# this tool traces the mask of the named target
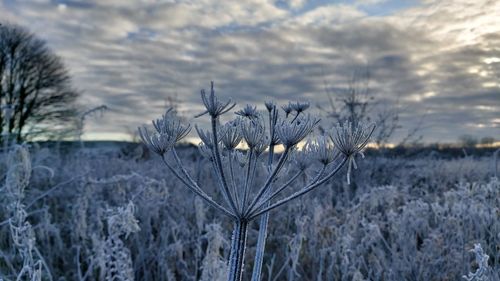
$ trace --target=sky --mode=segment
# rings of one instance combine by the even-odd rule
[[[71,74],[75,88],[81,91],[80,105],[82,111],[104,104],[110,109],[102,115],[89,118],[85,126],[85,139],[124,139],[139,127],[164,113],[167,97],[176,96],[182,113],[189,119],[202,110],[199,92],[215,80],[215,90],[222,100],[231,98],[241,107],[248,103],[264,108],[264,101],[273,100],[280,104],[290,101],[309,101],[313,108],[326,104],[328,100],[326,92],[330,92],[337,107],[353,76],[368,70],[369,78],[357,78],[369,82],[369,90],[375,101],[371,114],[389,110],[397,110],[401,126],[391,141],[396,142],[421,123],[419,132],[425,142],[452,142],[465,133],[479,138],[489,136],[500,138],[500,15],[500,0],[364,0],[342,1],[310,0],[250,0],[246,1],[208,0],[193,1],[159,0],[20,1],[0,0],[0,22],[9,22],[24,26],[46,41],[49,47],[63,59]],[[204,124],[208,120],[195,120]]]

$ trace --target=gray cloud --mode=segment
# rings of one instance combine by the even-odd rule
[[[24,25],[46,40],[53,49],[64,58],[74,78],[75,86],[84,92],[81,101],[83,108],[106,103],[112,110],[102,119],[91,121],[86,128],[89,132],[105,134],[124,132],[124,126],[134,127],[162,113],[167,95],[177,94],[182,101],[182,108],[191,114],[200,111],[199,90],[215,79],[217,92],[224,98],[232,97],[241,105],[273,99],[279,102],[291,100],[309,100],[315,104],[325,103],[324,82],[339,90],[346,86],[355,70],[368,67],[370,72],[370,87],[377,99],[400,106],[402,126],[410,129],[426,112],[424,136],[427,141],[452,141],[462,134],[471,133],[480,136],[499,136],[500,88],[500,51],[497,46],[500,42],[500,20],[495,15],[500,13],[500,4],[495,1],[425,1],[421,4],[383,16],[372,15],[360,9],[364,6],[389,5],[391,1],[361,1],[352,5],[325,5],[306,9],[308,1],[232,1],[203,0],[199,1],[108,1],[0,2],[0,18]]]

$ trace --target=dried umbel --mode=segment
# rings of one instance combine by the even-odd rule
[[[151,135],[145,127],[143,128],[139,128],[139,134],[142,140],[147,146],[151,150],[160,155],[162,155],[172,148],[175,143],[174,138],[169,135],[155,132]]]
[[[333,162],[340,156],[340,152],[326,136],[319,136],[314,142],[312,141],[308,142],[305,147],[306,152],[310,154],[312,158],[318,161],[324,165],[328,165],[328,164]]]
[[[348,156],[354,155],[361,152],[368,142],[375,128],[375,124],[371,124],[367,126],[361,123],[357,124],[347,121],[342,124],[337,124],[335,132],[332,136],[332,139],[336,146],[344,155]]]
[[[221,140],[225,148],[229,150],[234,150],[240,143],[242,139],[243,138],[242,133],[240,128],[242,120],[238,118],[234,120],[225,124],[222,130],[223,130],[224,134],[221,138]]]
[[[252,149],[262,144],[264,144],[266,132],[263,120],[261,116],[260,116],[250,120],[244,120],[241,124],[241,130],[243,138],[250,149]]]
[[[278,138],[282,144],[286,147],[293,147],[301,141],[312,132],[315,127],[319,122],[319,119],[308,115],[306,116],[302,116],[298,118],[294,118],[293,120],[283,119],[276,127],[276,133]]]
[[[170,108],[162,117],[161,119],[153,120],[153,124],[158,134],[164,134],[170,136],[175,143],[181,140],[189,134],[191,128],[190,125],[183,125],[179,119],[171,112],[173,108]]]
[[[209,96],[206,95],[205,90],[201,90],[201,96],[203,103],[207,110],[203,112],[195,117],[199,117],[203,115],[208,113],[210,116],[216,118],[221,115],[231,110],[236,104],[229,100],[225,103],[220,102],[216,96],[215,95],[214,86],[214,82],[211,82],[211,91]]]
[[[256,106],[251,107],[253,106],[247,104],[243,109],[235,112],[235,114],[246,118],[253,119],[257,118],[261,115],[258,114]]]
[[[375,128],[375,124],[373,124],[366,126],[360,123],[356,124],[347,121],[343,124],[339,124],[336,127],[335,133],[330,137],[334,143],[336,148],[348,158],[348,167],[347,180],[350,184],[350,177],[353,166],[357,170],[357,165],[355,159],[356,154],[361,154],[363,157],[362,151],[367,144]]]
[[[309,108],[310,106],[309,102],[294,102],[289,104],[290,108],[296,112],[298,114],[302,113],[303,112]]]
[[[271,112],[276,106],[276,104],[272,101],[267,101],[266,103],[265,101],[266,110],[267,108],[268,112]]]
[[[204,146],[211,149],[213,148],[214,144],[213,138],[210,132],[199,128],[196,124],[195,126],[195,129]]]
[[[272,102],[266,102],[268,123],[255,106],[248,105],[241,110],[236,111],[236,119],[220,125],[220,116],[234,107],[230,100],[224,103],[220,102],[216,96],[213,83],[211,83],[211,91],[208,97],[202,89],[202,99],[206,109],[200,116],[209,113],[211,126],[209,131],[194,125],[201,140],[199,150],[202,155],[209,159],[214,173],[217,178],[218,188],[223,198],[222,202],[217,202],[205,190],[202,183],[194,180],[184,167],[176,152],[174,144],[188,133],[190,125],[182,125],[169,111],[154,123],[157,132],[153,136],[141,131],[141,136],[146,144],[162,157],[165,164],[175,176],[179,178],[183,184],[213,207],[234,220],[234,227],[231,246],[228,280],[241,280],[244,262],[246,240],[249,222],[263,214],[260,226],[254,274],[255,279],[259,281],[267,227],[268,212],[313,190],[331,178],[347,163],[352,164],[354,154],[360,153],[366,144],[373,130],[369,128],[349,125],[348,127],[340,126],[332,137],[332,143],[325,137],[310,141],[302,151],[298,151],[298,144],[310,136],[320,119],[303,112],[309,108],[309,103],[290,103],[283,107],[284,115],[280,114],[276,105]],[[320,165],[315,176],[311,177],[295,191],[290,191],[297,181],[300,175],[307,175],[305,171],[311,164]],[[275,146],[279,143],[285,149],[279,154],[279,159],[275,161]],[[243,141],[248,149],[240,151],[235,148]],[[260,157],[267,150],[270,157]],[[167,157],[167,152],[171,152],[171,157]],[[169,163],[174,160],[175,166]]]
[[[290,103],[286,105],[281,106],[283,107],[282,108],[286,115],[287,118],[289,115],[293,110],[293,109]]]
[[[164,115],[159,119],[153,120],[152,123],[156,131],[150,134],[147,127],[139,128],[139,134],[142,140],[148,147],[150,149],[156,153],[162,155],[168,151],[178,142],[188,135],[192,126],[182,124],[178,117],[172,112],[172,109],[168,109]]]

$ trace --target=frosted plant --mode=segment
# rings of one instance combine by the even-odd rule
[[[87,118],[99,112],[102,116],[107,109],[108,111],[108,107],[106,105],[102,105],[87,110],[80,114],[79,119],[77,123],[77,131],[76,129],[78,141],[80,142],[80,145],[83,149],[83,142],[81,138],[84,132],[84,128],[86,119]]]
[[[491,157],[456,158],[392,156],[388,158],[370,154],[362,169],[357,172],[358,188],[349,200],[342,193],[345,183],[345,172],[312,193],[271,212],[266,250],[256,250],[256,241],[265,233],[259,223],[268,213],[263,214],[250,224],[244,279],[248,281],[257,262],[257,253],[264,257],[260,280],[285,280],[291,268],[289,240],[298,235],[300,224],[294,223],[296,217],[308,217],[308,223],[302,230],[303,242],[295,264],[296,280],[382,280],[390,281],[413,280],[465,280],[461,276],[476,272],[479,264],[473,261],[470,265],[467,241],[479,241],[485,254],[489,255],[488,281],[500,281],[500,250],[500,223],[499,217],[500,195],[500,182],[491,175]],[[50,154],[30,148],[29,153],[18,150],[17,154],[1,155],[0,168],[0,238],[0,277],[5,281],[14,281],[22,270],[24,261],[18,248],[13,242],[10,221],[15,227],[20,226],[13,215],[14,194],[19,194],[25,212],[17,211],[20,219],[30,223],[34,240],[32,273],[41,272],[43,281],[49,281],[49,268],[54,280],[105,280],[105,274],[101,275],[101,268],[107,268],[96,257],[103,255],[107,236],[107,206],[120,206],[132,199],[137,208],[135,216],[140,221],[141,232],[124,239],[124,233],[120,237],[131,256],[135,280],[143,281],[199,280],[204,274],[208,280],[226,280],[231,237],[226,232],[227,221],[211,205],[198,203],[205,200],[190,191],[155,159],[138,159],[122,158],[117,149],[89,148],[84,155],[76,148],[59,154],[49,147]],[[317,143],[325,142],[330,149],[335,146],[330,137],[308,138],[290,153],[287,162],[270,188],[271,194],[298,174],[292,184],[263,206],[272,204],[309,182],[323,166],[324,154]],[[249,155],[238,122],[250,121],[248,117],[235,116],[234,120],[218,124],[218,132],[228,132],[231,127],[234,143],[219,140],[220,151],[230,190],[233,194],[233,178],[237,192],[244,188]],[[217,202],[229,209],[220,192],[218,179],[212,169],[213,163],[201,156],[196,148],[176,148],[179,156],[199,186]],[[268,169],[271,147],[257,158],[256,175],[247,199],[250,203],[275,166],[283,150],[279,145]],[[269,103],[257,108],[264,117],[267,142],[280,143],[276,136],[271,141],[267,108],[278,107],[277,125],[286,117],[279,104]],[[224,241],[218,251],[208,251],[210,224],[215,222],[221,225],[220,234]],[[330,165],[336,165],[345,156],[336,148],[331,151],[336,157]],[[169,150],[167,161],[178,170],[173,153]],[[40,164],[55,171],[55,177],[49,177]],[[37,250],[43,254],[47,267],[38,258]],[[231,177],[229,161],[233,164],[234,177]],[[27,267],[22,280],[29,280]],[[25,227],[18,232],[30,234]],[[229,120],[229,113],[219,119]],[[293,118],[297,115],[292,111],[288,117]],[[207,149],[208,157],[213,154],[211,149]],[[299,115],[306,117],[309,109]],[[235,142],[240,145],[230,150]],[[82,171],[89,175],[81,177]]]
[[[221,257],[219,253],[220,251],[227,243],[222,234],[222,230],[220,225],[214,223],[206,226],[207,232],[204,236],[207,238],[208,243],[205,256],[203,260],[202,268],[201,281],[205,281],[222,280],[226,277],[227,271],[227,264]]]
[[[347,128],[340,126],[332,139],[338,147],[330,146],[323,140],[315,141],[316,148],[310,153],[305,149],[302,156],[308,158],[321,156],[323,160],[317,174],[295,192],[284,192],[292,187],[303,170],[294,171],[294,163],[291,159],[293,154],[298,153],[297,145],[308,137],[320,120],[302,112],[309,107],[309,103],[291,103],[284,107],[285,116],[280,116],[276,106],[270,102],[266,104],[269,114],[269,135],[266,135],[264,118],[250,105],[237,112],[240,118],[221,125],[219,116],[230,111],[235,105],[232,101],[222,102],[216,97],[212,81],[210,95],[202,89],[201,97],[206,110],[195,117],[199,117],[206,114],[210,116],[210,130],[206,131],[194,126],[201,140],[200,151],[211,163],[223,201],[219,202],[206,192],[207,188],[192,178],[178,156],[174,145],[184,137],[190,129],[190,125],[181,125],[177,117],[168,110],[160,121],[153,121],[156,131],[151,134],[144,128],[139,130],[143,142],[153,151],[160,155],[167,168],[188,188],[203,199],[211,206],[232,219],[234,223],[229,261],[228,281],[242,280],[246,244],[249,222],[288,202],[313,190],[330,179],[348,162],[350,167],[354,162],[354,156],[364,148],[373,130],[367,127],[351,125]],[[283,151],[274,164],[274,147],[277,143],[283,145]],[[249,148],[243,154],[235,148],[241,138]],[[257,175],[262,166],[267,166],[268,174],[263,177]],[[262,258],[264,248],[258,247],[256,256]],[[270,152],[266,163],[262,156],[267,148]],[[265,241],[266,232],[259,233],[259,240]],[[341,157],[333,161],[336,154],[336,148],[341,152]],[[169,127],[165,130],[165,124],[175,124]],[[268,225],[266,221],[260,225]]]
[[[205,205],[203,205],[202,199],[201,199],[198,197],[196,197],[194,202],[195,206],[195,215],[197,228],[200,233],[203,231],[206,219],[206,214]]]
[[[298,117],[301,113],[308,109],[310,106],[309,102],[297,102],[293,103],[290,103],[289,106],[292,110],[296,112],[296,115],[294,119]]]
[[[134,216],[135,210],[135,206],[133,202],[129,202],[125,207],[119,207],[115,210],[109,209],[108,211],[110,214],[107,219],[108,227],[108,231],[110,234],[118,236],[123,235],[126,237],[130,234],[136,232],[140,230],[138,222]]]
[[[31,223],[27,220],[28,214],[25,206],[22,201],[25,196],[25,190],[30,181],[32,171],[30,155],[26,146],[14,145],[9,153],[7,161],[8,169],[5,181],[5,185],[6,197],[9,201],[7,208],[11,216],[8,220],[12,241],[19,254],[23,262],[22,269],[18,272],[16,280],[24,280],[41,281],[42,275],[42,265],[45,267],[47,279],[52,280],[52,278],[44,260],[36,246],[36,237]]]
[[[42,261],[36,256],[37,252],[35,247],[36,239],[32,226],[27,220],[27,214],[22,204],[18,200],[12,204],[11,208],[13,209],[13,216],[9,221],[12,240],[20,255],[23,260],[23,266],[19,273],[18,272],[17,280],[21,280],[24,278],[28,278],[28,280],[41,280],[42,268],[41,269]]]
[[[134,216],[135,208],[134,203],[130,202],[124,207],[119,207],[115,209],[108,209],[107,225],[108,227],[108,236],[105,241],[101,244],[102,250],[101,254],[97,258],[98,262],[105,273],[104,275],[107,281],[134,281],[134,273],[132,265],[131,253],[122,240],[121,236],[125,236],[125,238],[130,234],[140,230],[138,223]]]
[[[289,255],[290,267],[288,271],[288,275],[287,280],[293,281],[297,277],[301,277],[297,271],[297,267],[299,263],[299,259],[303,244],[304,234],[304,228],[306,224],[306,217],[301,217],[296,219],[297,232],[294,236],[289,243]]]
[[[290,113],[291,113],[293,109],[292,108],[291,103],[290,103],[286,105],[281,106],[283,107],[282,108],[286,115],[286,117],[288,117]]]
[[[469,272],[467,276],[463,275],[465,276],[462,277],[468,281],[488,281],[491,279],[488,277],[490,269],[488,264],[489,256],[484,253],[482,248],[480,244],[475,244],[473,249],[470,251],[475,253],[476,261],[478,265],[478,269],[473,273]]]
[[[236,112],[234,113],[237,115],[251,119],[257,118],[261,115],[258,114],[256,106],[254,106],[246,105],[243,109]]]
[[[372,125],[365,127],[361,124],[354,125],[356,124],[346,121],[345,121],[343,125],[339,124],[336,128],[336,132],[332,138],[332,140],[337,148],[347,157],[348,161],[348,165],[347,180],[350,184],[350,178],[352,167],[357,168],[355,160],[355,155],[360,154],[364,157],[362,153],[363,149],[366,145],[376,126],[372,124]]]

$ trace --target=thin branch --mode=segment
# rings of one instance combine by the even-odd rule
[[[290,147],[286,147],[285,150],[281,156],[276,167],[275,168],[268,178],[266,182],[260,190],[257,195],[253,200],[246,212],[244,216],[249,216],[249,211],[254,207],[264,194],[267,190],[278,173],[281,169],[284,164],[286,159],[287,159],[289,151],[290,151]]]
[[[211,118],[212,129],[213,137],[213,142],[214,158],[215,162],[218,167],[218,171],[219,179],[220,180],[224,190],[224,192],[226,195],[230,206],[236,214],[239,211],[236,207],[234,200],[235,199],[231,197],[231,194],[229,190],[227,182],[222,165],[222,162],[218,145],[217,130],[217,122],[216,118],[212,117]]]
[[[301,170],[295,174],[290,180],[285,183],[273,193],[269,196],[264,198],[259,201],[258,206],[254,207],[250,212],[251,213],[263,207],[263,205],[267,203],[274,198],[282,191],[287,187],[291,185],[303,172],[303,170]]]
[[[186,170],[179,157],[175,149],[176,148],[172,148],[172,153],[174,156],[176,162],[179,167],[186,178],[190,181],[192,185],[196,187],[200,190],[204,190],[200,188],[199,185],[191,176]]]
[[[233,156],[230,151],[229,156],[229,165],[231,181],[233,193],[235,197],[236,208],[237,207],[239,211],[240,209],[240,199],[238,193],[236,184],[235,179],[234,172],[233,159],[232,161]]]
[[[249,186],[248,188],[251,171],[253,155],[253,149],[250,149],[248,152],[248,159],[247,168],[243,193],[243,198],[241,206],[241,213],[244,213],[245,211],[245,207],[248,199],[249,193]]]
[[[218,210],[229,216],[236,219],[235,215],[225,208],[217,203],[207,194],[196,185],[192,185],[185,180],[165,159],[163,156],[161,158],[164,163],[175,176],[191,190],[196,194],[204,199],[205,201]]]
[[[348,158],[345,157],[342,161],[335,169],[322,179],[315,183],[311,185],[309,185],[305,187],[293,194],[275,203],[270,206],[252,214],[250,214],[249,219],[250,220],[251,220],[257,217],[262,214],[278,207],[298,197],[311,191],[315,188],[328,180],[340,170],[347,161]]]

